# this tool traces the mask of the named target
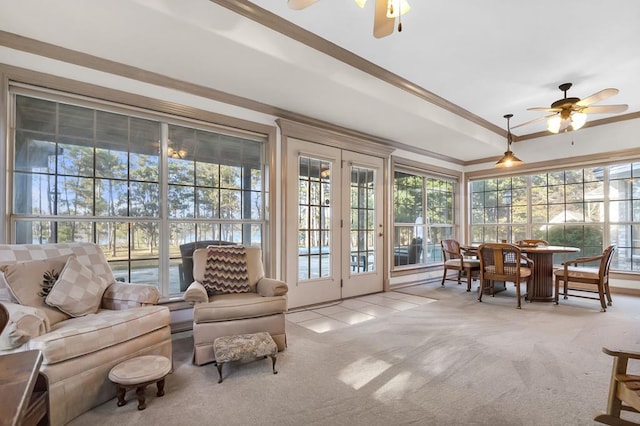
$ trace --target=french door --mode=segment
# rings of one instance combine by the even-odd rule
[[[287,148],[286,205],[286,279],[289,284],[289,306],[294,307],[337,300],[342,298],[383,291],[383,242],[384,238],[383,213],[383,162],[381,158],[289,138]]]

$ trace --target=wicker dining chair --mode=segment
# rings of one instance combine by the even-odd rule
[[[446,280],[455,281],[459,284],[461,284],[461,275],[464,270],[467,280],[467,291],[471,290],[471,283],[474,275],[477,275],[480,269],[480,264],[479,260],[465,257],[460,245],[458,241],[451,239],[446,240],[442,240],[441,245],[444,263],[444,270],[441,285],[444,286]],[[457,278],[448,278],[447,275],[449,270],[457,271]]]
[[[494,295],[494,281],[509,282],[513,282],[516,288],[517,302],[517,308],[521,309],[521,283],[526,281],[528,290],[533,274],[533,262],[521,253],[520,248],[515,245],[506,243],[485,243],[479,247],[478,252],[480,260],[480,286],[478,292],[478,301],[482,302],[482,297],[488,281],[490,294]],[[523,261],[528,266],[523,266]]]
[[[558,304],[559,295],[562,294],[565,300],[569,296],[599,300],[601,305],[601,311],[606,312],[607,305],[612,306],[612,300],[609,287],[609,270],[610,266],[616,246],[614,245],[609,245],[600,256],[584,257],[565,262],[564,267],[554,271],[555,279],[555,292],[554,303]],[[599,265],[595,267],[589,267],[583,265],[599,261]],[[587,295],[590,293],[598,293],[597,297]],[[562,291],[560,291],[560,285],[561,281],[563,285]]]

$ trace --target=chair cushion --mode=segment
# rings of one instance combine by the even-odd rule
[[[594,268],[582,267],[573,267],[569,266],[568,269],[568,274],[569,280],[574,279],[585,279],[590,280],[599,281],[599,269]],[[559,278],[564,278],[564,268],[562,269],[558,269],[554,271],[554,275],[561,277]]]
[[[79,263],[75,257],[68,258],[68,260],[58,279],[45,299],[45,303],[51,306],[56,307],[62,311],[73,317],[83,316],[92,313],[96,313],[101,303],[102,297],[108,285],[107,281],[93,272],[93,271]]]
[[[31,339],[27,344],[27,349],[37,349],[43,352],[43,364],[53,364],[92,353],[131,340],[167,326],[170,322],[170,313],[168,308],[163,306],[149,306],[116,311],[106,310],[101,310],[96,314],[92,314],[63,321],[53,326],[50,332]]]
[[[50,307],[46,305],[45,300],[46,294],[43,293],[43,281],[45,273],[51,273],[55,276],[59,275],[63,269],[67,261],[71,255],[67,255],[47,259],[33,260],[10,264],[6,265],[2,267],[7,285],[13,296],[19,304],[35,307],[42,309],[49,319],[50,324],[53,325],[61,321],[68,319],[69,315],[55,308]]]
[[[504,266],[503,270],[505,275],[516,275],[517,268],[513,266]],[[529,277],[532,273],[531,269],[524,267],[520,267],[520,277],[525,278]],[[495,265],[490,265],[485,267],[484,272],[493,274],[498,272],[496,270]]]
[[[282,296],[264,297],[256,293],[236,293],[234,294],[219,294],[210,297],[209,302],[203,303],[195,304],[193,314],[195,323],[224,321],[247,318],[257,317],[271,315],[285,312],[287,308],[287,301],[286,296]]]
[[[464,258],[466,259],[451,259],[446,261],[445,264],[447,266],[459,268],[461,267],[464,268],[479,268],[480,264],[479,260],[475,259],[468,259]]]

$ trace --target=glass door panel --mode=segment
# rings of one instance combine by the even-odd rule
[[[343,247],[342,298],[383,291],[382,263],[384,234],[383,230],[384,216],[383,198],[382,193],[383,160],[379,158],[348,151],[342,151],[343,171],[343,198],[344,202],[343,211],[345,226],[349,225],[348,232],[343,232]]]

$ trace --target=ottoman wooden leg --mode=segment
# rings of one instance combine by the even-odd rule
[[[164,378],[160,380],[159,380],[156,385],[157,385],[157,394],[155,394],[159,397],[161,397],[165,394],[164,390],[165,380]]]
[[[219,375],[219,379],[218,383],[222,383],[223,380],[222,375],[222,365],[225,363],[217,362],[217,370]]]
[[[276,361],[277,359],[275,355],[272,355],[270,356],[272,361],[273,374],[277,374],[278,373],[276,369]]]
[[[145,386],[139,386],[141,387],[137,387],[136,393],[138,398],[138,410],[143,410],[146,408],[145,397]]]
[[[117,405],[118,407],[123,406],[126,404],[125,396],[126,392],[126,388],[122,386],[118,385],[117,386],[117,400],[118,398]]]

